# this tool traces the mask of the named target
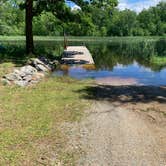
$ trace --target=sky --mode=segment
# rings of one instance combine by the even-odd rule
[[[144,9],[146,9],[150,7],[150,6],[154,6],[160,2],[161,1],[162,1],[166,2],[166,0],[119,0],[119,4],[118,7],[120,10],[129,9],[136,11],[138,13],[142,11]]]
[[[70,0],[65,0],[67,5],[71,7],[71,9],[75,9],[73,8],[78,9],[82,9],[80,7],[75,4],[75,3]]]
[[[166,2],[166,0],[119,0],[119,3],[118,8],[121,10],[123,10],[127,8],[128,9],[136,11],[138,13],[142,11],[143,9],[147,9],[152,6],[156,6],[160,1],[162,1]],[[69,0],[66,0],[67,4],[73,8],[75,7],[79,7],[76,4]]]

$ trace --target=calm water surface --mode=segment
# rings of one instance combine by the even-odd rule
[[[166,40],[160,40],[156,42],[135,42],[129,43],[131,42],[123,43],[119,42],[115,43],[109,43],[99,44],[89,43],[85,44],[90,51],[94,59],[95,63],[95,69],[92,67],[85,68],[81,66],[68,66],[62,70],[60,69],[54,72],[54,75],[60,75],[58,76],[66,75],[75,78],[80,79],[84,79],[91,78],[96,80],[97,82],[106,84],[115,85],[153,85],[157,86],[162,85],[166,85],[166,65],[155,64],[151,62],[152,56],[166,56]],[[80,43],[69,43],[75,45],[80,45]]]

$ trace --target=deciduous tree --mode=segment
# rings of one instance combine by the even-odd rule
[[[43,10],[52,12],[55,17],[64,22],[71,21],[80,21],[80,16],[81,16],[79,12],[72,12],[68,6],[66,4],[65,0],[26,0],[24,4],[21,5],[24,6],[26,10],[26,42],[27,54],[35,52],[34,51],[33,36],[32,27],[32,23],[33,17],[39,15]],[[109,10],[116,6],[117,4],[117,0],[92,0],[88,1],[80,0],[73,0],[73,2],[74,2],[81,7],[81,13],[87,13],[87,15],[90,11],[88,10],[92,7],[98,8],[103,11],[105,10]]]

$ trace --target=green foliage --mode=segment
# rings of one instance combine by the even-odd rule
[[[140,26],[143,30],[144,28],[144,34],[147,35],[162,35],[166,34],[166,30],[165,26],[166,22],[165,15],[166,17],[166,3],[162,2],[161,2],[155,7],[151,7],[151,8],[147,10],[143,10],[138,16],[137,19],[139,23],[139,28]]]
[[[108,30],[108,35],[115,36],[139,36],[158,35],[165,35],[166,33],[166,19],[165,21],[166,13],[166,3],[162,2],[160,2],[156,7],[152,7],[146,10],[143,10],[141,13],[137,14],[133,11],[129,10],[126,10],[122,11],[114,10],[111,20]]]
[[[9,0],[11,1],[3,1],[5,2],[0,5],[0,35],[23,35],[24,33],[24,14],[21,10],[20,11],[18,7],[14,2],[14,0]]]
[[[65,29],[66,34],[74,36],[131,36],[166,35],[166,2],[161,2],[156,6],[143,11],[138,14],[133,11],[129,10],[120,11],[114,8],[117,4],[117,0],[112,0],[107,3],[107,0],[103,1],[99,1],[95,0],[90,3],[86,1],[78,0],[74,0],[75,3],[81,6],[81,10],[77,10],[71,11],[71,9],[66,5],[65,1],[59,1],[55,3],[50,3],[51,1],[34,0],[34,8],[33,29],[34,35],[53,36],[58,36],[63,35],[63,29]],[[6,1],[1,1],[0,10],[0,35],[24,35],[25,33],[24,27],[25,27],[24,19],[25,15],[25,10],[19,10],[18,4],[25,1],[19,0],[8,0]]]
[[[166,57],[152,56],[150,60],[151,64],[155,65],[159,65],[163,67],[165,67],[166,65]]]
[[[45,12],[43,12],[40,17],[34,17],[33,22],[33,33],[34,35],[53,36],[58,36],[62,35],[63,31],[63,27],[58,25],[58,21],[55,16],[51,13]],[[40,28],[40,32],[39,30]]]
[[[112,18],[112,22],[110,24],[108,33],[109,35],[122,36],[132,36],[133,34],[134,29],[137,25],[136,17],[137,17],[135,12],[131,11],[126,9],[127,10],[121,11],[115,11]]]

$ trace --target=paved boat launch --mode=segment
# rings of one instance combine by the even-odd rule
[[[93,60],[92,56],[89,51],[85,46],[68,46],[66,50],[64,50],[62,58],[62,63],[65,64],[94,64],[94,60]]]

